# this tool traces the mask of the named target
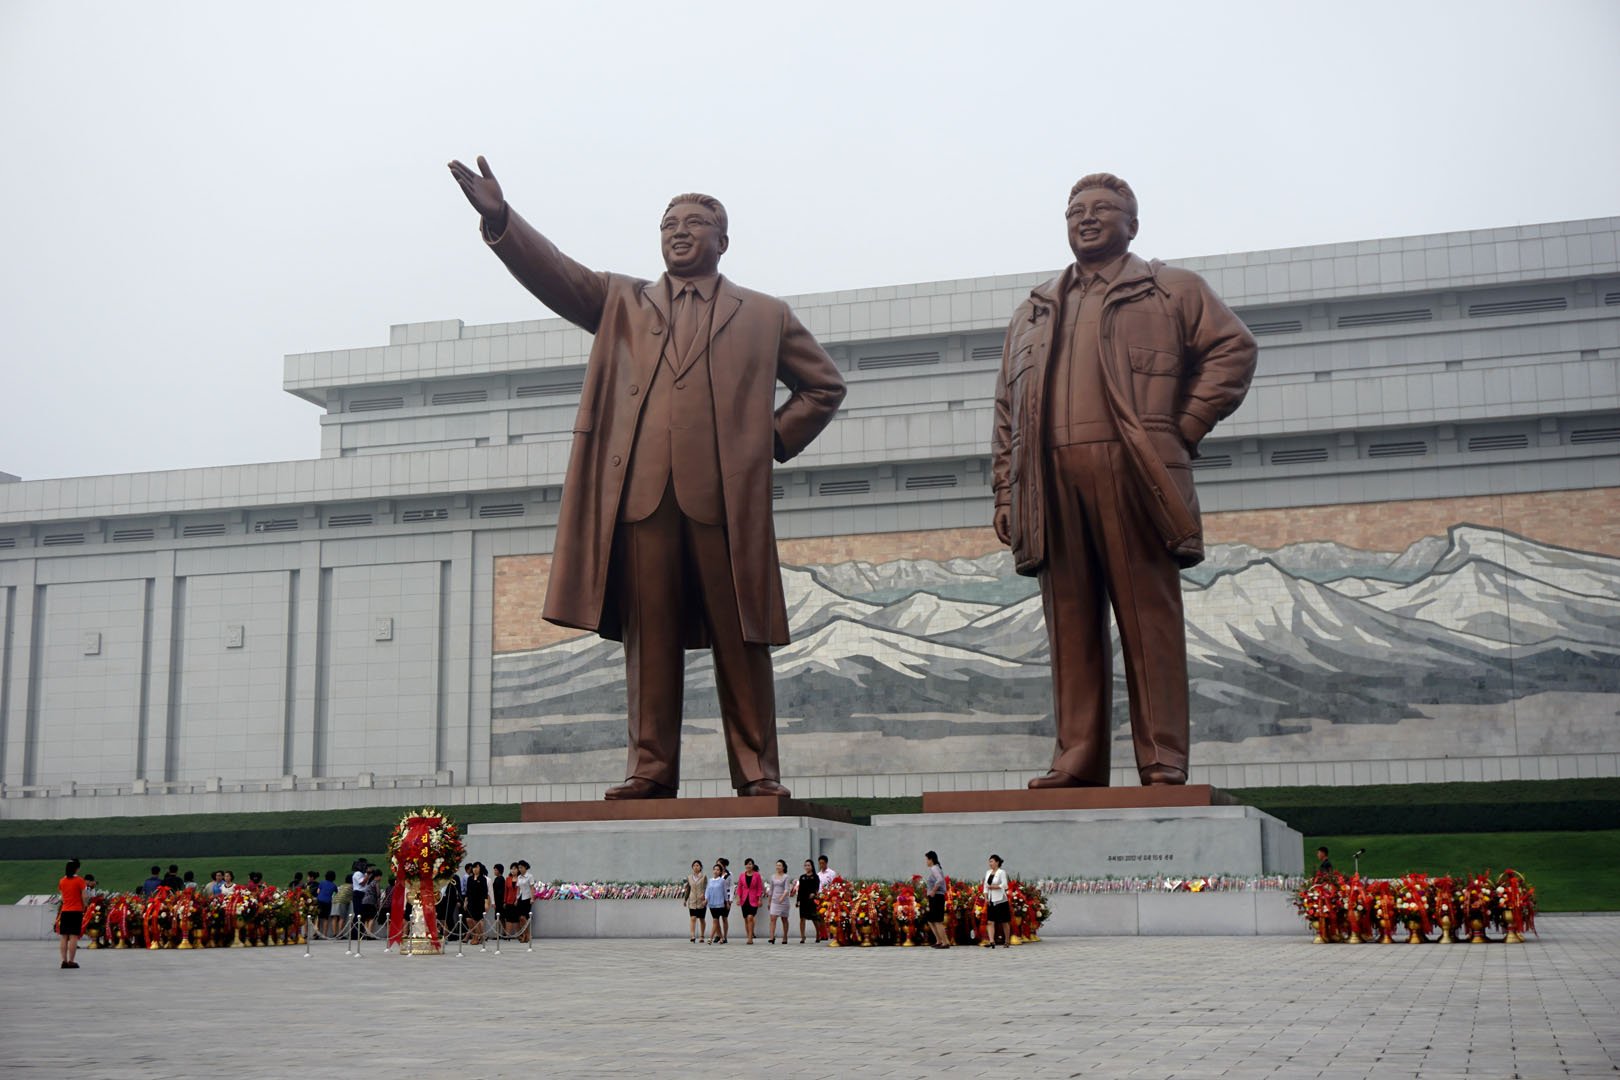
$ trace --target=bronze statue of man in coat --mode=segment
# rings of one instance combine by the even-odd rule
[[[565,255],[508,206],[488,163],[479,156],[476,171],[456,161],[449,168],[480,217],[484,239],[517,279],[551,310],[594,335],[563,491],[544,612],[546,620],[624,642],[627,666],[629,747],[626,780],[608,790],[607,799],[672,798],[679,783],[684,647],[712,649],[732,785],[740,795],[789,795],[780,778],[770,645],[788,643],[789,633],[772,518],[771,461],[787,461],[805,449],[832,420],[846,390],[835,364],[784,302],[737,286],[717,272],[729,244],[727,212],[719,201],[703,194],[676,195],[659,221],[666,273],[653,281],[589,269]],[[779,407],[774,404],[778,381],[791,392]]]
[[[1200,440],[1242,402],[1252,377],[1258,348],[1246,327],[1197,274],[1136,257],[1128,249],[1138,230],[1138,200],[1128,184],[1109,173],[1086,175],[1071,188],[1066,215],[1075,262],[1024,300],[1009,326],[997,388],[993,445],[994,528],[1012,551],[1018,572],[1040,578],[1053,677],[1056,743],[1051,770],[1030,782],[1031,789],[1109,784],[1113,660],[1106,612],[1111,604],[1121,639],[1136,763],[1142,784],[1183,784],[1187,779],[1189,728],[1185,629],[1179,571],[1203,560],[1202,524],[1190,466]]]

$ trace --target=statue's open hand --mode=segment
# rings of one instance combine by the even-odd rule
[[[1011,545],[1011,521],[1010,508],[1005,506],[997,506],[994,511],[993,524],[996,535],[1003,544]]]
[[[458,160],[451,161],[448,166],[469,202],[487,223],[498,232],[505,227],[506,205],[500,184],[491,171],[484,157],[480,155],[476,159],[478,171],[474,171]]]

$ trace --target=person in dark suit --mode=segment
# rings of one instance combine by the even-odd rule
[[[562,496],[544,612],[547,621],[624,641],[628,684],[628,759],[625,782],[608,789],[607,799],[673,798],[678,784],[685,647],[712,649],[732,784],[740,795],[787,796],[780,778],[770,646],[790,640],[772,519],[771,462],[786,462],[807,447],[834,417],[846,390],[834,362],[782,301],[735,285],[717,271],[729,243],[726,208],[714,197],[693,192],[672,198],[659,223],[666,272],[654,281],[590,270],[562,253],[511,208],[484,158],[475,171],[456,161],[449,168],[481,219],[483,238],[518,280],[553,311],[594,335]],[[778,382],[790,390],[780,407],[774,402]]]

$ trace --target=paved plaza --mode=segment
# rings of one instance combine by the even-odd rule
[[[1068,938],[1010,950],[871,949],[615,940],[546,941],[460,957],[391,957],[370,944],[360,959],[346,957],[342,944],[290,947],[189,952],[87,951],[77,972],[59,970],[53,943],[0,942],[0,1071],[43,1077],[303,1076],[434,1077],[627,1075],[1129,1077],[1612,1077],[1620,1075],[1620,917],[1544,917],[1541,938],[1523,946],[1311,946],[1307,938]]]

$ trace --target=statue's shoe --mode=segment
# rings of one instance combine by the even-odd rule
[[[607,800],[620,800],[674,798],[676,794],[675,789],[638,777],[632,777],[621,784],[610,787],[603,797]]]
[[[761,796],[791,797],[791,792],[777,780],[767,778],[754,781],[744,785],[737,789],[737,794],[742,797]]]
[[[1042,776],[1034,778],[1028,782],[1027,787],[1032,790],[1091,787],[1101,786],[1064,772],[1053,770]]]
[[[1185,770],[1165,765],[1154,765],[1140,771],[1140,775],[1143,786],[1174,785],[1184,785],[1188,779]]]

